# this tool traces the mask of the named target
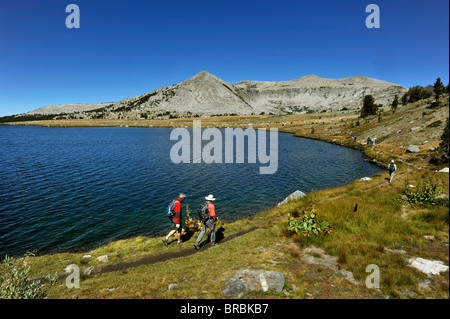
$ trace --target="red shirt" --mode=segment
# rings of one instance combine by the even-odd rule
[[[209,216],[211,216],[215,221],[217,217],[216,218],[215,207],[211,202],[212,201],[207,201],[208,205],[208,207],[209,213],[208,211]]]
[[[174,219],[177,224],[181,224],[182,212],[181,200],[178,198],[177,198],[175,203],[174,204],[174,209],[173,209],[175,214]]]

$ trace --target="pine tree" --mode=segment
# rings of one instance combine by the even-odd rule
[[[370,115],[375,115],[377,114],[378,106],[374,103],[374,99],[372,95],[368,95],[364,97],[364,99],[363,106],[361,110],[361,117],[363,118]]]
[[[440,100],[440,96],[445,92],[445,88],[440,78],[437,78],[436,82],[434,84],[434,91],[436,99],[436,101],[438,101]]]
[[[395,97],[392,103],[392,109],[395,113],[395,111],[399,103],[398,100],[398,95],[395,95]]]
[[[439,147],[441,155],[441,157],[445,162],[449,162],[449,148],[450,144],[449,139],[449,119],[447,116],[447,118],[443,133],[441,136],[441,141]]]
[[[409,94],[405,93],[402,98],[401,101],[402,101],[402,105],[405,106],[408,102],[408,95]]]

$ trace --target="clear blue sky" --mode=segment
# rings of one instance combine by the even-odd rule
[[[316,0],[312,1],[290,0],[163,1],[31,0],[1,0],[0,5],[0,116],[23,113],[46,105],[72,103],[93,103],[115,101],[149,92],[159,87],[175,84],[193,76],[201,70],[205,70],[230,83],[246,80],[265,80],[274,81],[289,80],[309,74],[330,78],[339,78],[362,75],[408,86],[433,84],[439,76],[446,86],[449,80],[449,0],[420,1],[416,0],[357,0]],[[381,27],[377,29],[368,29],[365,24],[366,16],[365,7],[372,2],[379,6]],[[80,29],[66,29],[66,6],[72,3],[78,4],[80,12]]]

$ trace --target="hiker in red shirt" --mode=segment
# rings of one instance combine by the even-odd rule
[[[181,225],[182,221],[182,203],[186,197],[185,193],[181,193],[169,206],[169,214],[168,216],[172,224],[172,229],[167,236],[163,239],[162,240],[165,246],[168,246],[168,242],[169,238],[177,232],[178,234],[178,245],[182,244],[181,243],[181,233],[182,229]]]
[[[216,222],[218,219],[215,212],[215,206],[211,203],[216,199],[210,194],[209,196],[205,197],[206,201],[207,202],[203,205],[207,205],[207,215],[203,221],[202,220],[203,224],[202,229],[194,245],[195,249],[199,250],[200,248],[200,242],[207,231],[208,229],[211,231],[210,240],[212,246],[218,245],[215,243],[216,229]]]

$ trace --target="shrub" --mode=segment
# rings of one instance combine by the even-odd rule
[[[31,281],[29,277],[30,267],[27,266],[24,258],[17,259],[6,256],[0,268],[0,299],[40,299],[47,298],[47,294],[43,288],[44,286],[39,279]],[[54,276],[47,276],[46,279],[50,280],[50,284],[55,284],[57,279],[56,273]]]
[[[186,232],[193,233],[198,232],[196,231],[201,231],[202,227],[202,223],[201,221],[191,217],[190,215],[191,213],[189,206],[187,206],[186,209],[186,214],[187,218],[185,222],[185,228]]]
[[[405,194],[409,203],[414,204],[429,204],[434,203],[436,197],[442,194],[443,190],[433,183],[429,181],[424,184],[419,184],[416,188],[407,187],[405,190]]]
[[[314,235],[327,235],[331,234],[331,224],[325,221],[320,222],[316,221],[317,212],[315,208],[312,208],[308,211],[303,211],[303,215],[301,219],[297,221],[289,212],[288,217],[288,229],[289,233],[294,233],[299,234],[305,237],[309,238]]]

